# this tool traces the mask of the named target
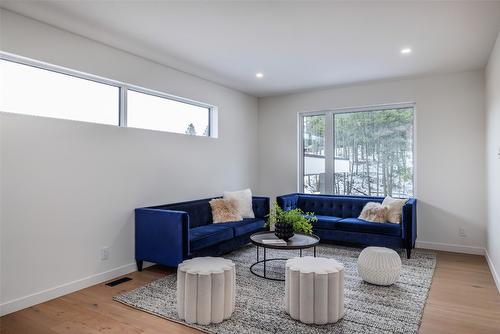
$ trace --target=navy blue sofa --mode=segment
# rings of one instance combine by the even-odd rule
[[[416,199],[410,198],[402,210],[402,219],[400,224],[368,222],[357,218],[360,214],[365,204],[369,202],[383,202],[383,197],[348,196],[336,195],[317,195],[295,193],[277,197],[278,205],[285,210],[299,208],[306,212],[313,212],[319,220],[313,223],[313,233],[319,236],[322,241],[329,241],[351,243],[363,245],[388,247],[394,249],[405,248],[409,259],[414,248],[417,235]]]
[[[254,233],[265,230],[265,216],[269,214],[269,197],[253,197],[253,209],[256,218],[233,222],[213,224],[211,209],[209,202],[212,198],[135,209],[135,254],[138,270],[142,271],[143,261],[147,261],[168,266],[175,267],[185,259],[200,256],[218,256],[239,248],[250,241],[249,236]]]

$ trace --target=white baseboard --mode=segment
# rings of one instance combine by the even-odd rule
[[[485,249],[481,247],[470,246],[453,244],[440,243],[420,241],[416,240],[416,248],[417,248],[446,251],[451,252],[470,254],[479,255],[485,255]]]
[[[500,294],[500,277],[497,271],[496,270],[487,250],[486,248],[485,252],[485,256],[489,267],[494,280],[497,288]]]
[[[51,288],[29,295],[22,297],[0,304],[0,316],[1,316],[29,307],[73,292],[89,287],[138,270],[135,263],[131,263],[120,267],[116,268],[67,283]]]

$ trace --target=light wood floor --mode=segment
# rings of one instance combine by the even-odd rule
[[[157,333],[168,334],[201,333],[198,331],[125,306],[111,300],[114,295],[128,291],[171,272],[164,268],[154,266],[141,272],[135,272],[129,275],[133,280],[114,287],[110,287],[100,284],[0,318],[0,334],[43,334],[118,333],[122,334]],[[500,333],[500,297],[484,257],[478,256],[439,252],[437,266],[423,318],[420,333],[482,333]]]

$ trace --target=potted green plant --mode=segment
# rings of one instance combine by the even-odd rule
[[[285,211],[275,201],[268,216],[267,223],[268,228],[274,224],[275,230],[275,234],[277,237],[286,241],[292,237],[296,231],[298,233],[312,234],[312,222],[317,221],[317,219],[313,213],[304,213],[301,209],[297,208]]]

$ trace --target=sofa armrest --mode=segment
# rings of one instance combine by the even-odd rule
[[[270,209],[270,201],[269,197],[260,197],[254,196],[252,199],[252,208],[254,212],[256,218],[262,218],[266,217],[269,213]]]
[[[284,210],[286,211],[297,208],[298,195],[299,194],[295,193],[294,194],[290,194],[279,196],[277,198],[277,202],[280,207]]]
[[[407,202],[403,207],[402,212],[402,222],[401,220],[402,228],[402,240],[403,238],[407,249],[410,248],[410,249],[414,247],[417,236],[417,200],[414,198],[410,198]]]
[[[189,216],[187,212],[149,208],[141,208],[135,210],[135,256],[137,261],[148,261],[165,265],[175,267],[189,254]]]

